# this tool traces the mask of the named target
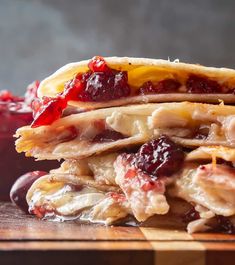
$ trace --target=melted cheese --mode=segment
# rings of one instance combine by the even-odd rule
[[[86,177],[76,177],[81,183],[77,185],[77,189],[74,189],[71,183],[72,178],[70,176],[70,182],[64,173],[64,175],[58,175],[55,180],[55,175],[48,175],[41,178],[36,181],[29,190],[27,194],[27,201],[31,212],[38,208],[43,208],[45,212],[44,218],[64,220],[77,219],[93,222],[101,222],[107,224],[109,224],[126,216],[130,212],[127,204],[124,200],[123,202],[117,201],[110,196],[109,192],[99,189],[98,185],[84,185]],[[113,192],[112,187],[106,186],[106,188]]]

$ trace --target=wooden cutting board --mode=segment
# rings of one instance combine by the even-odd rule
[[[173,230],[166,230],[154,228],[122,227],[108,227],[97,225],[88,225],[72,223],[60,223],[38,220],[31,216],[24,214],[10,203],[0,203],[0,264],[33,264],[38,265],[46,264],[50,265],[71,264],[87,265],[106,264],[104,265],[115,264],[122,265],[131,264],[136,265],[140,264],[149,265],[187,265],[191,264],[196,265],[202,265],[206,264],[210,265],[235,264],[235,235],[208,234],[202,234],[188,235],[186,232]]]

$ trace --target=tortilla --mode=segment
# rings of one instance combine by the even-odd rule
[[[204,104],[200,103],[182,102],[178,103],[144,104],[102,109],[76,114],[70,115],[55,121],[52,125],[33,128],[26,126],[17,130],[16,135],[19,139],[16,140],[16,148],[18,152],[26,152],[26,156],[33,156],[38,159],[79,159],[107,152],[111,152],[139,146],[162,135],[167,135],[175,142],[183,146],[191,148],[196,148],[202,146],[213,146],[217,145],[235,148],[235,107],[233,106]],[[105,128],[113,132],[118,133],[126,137],[115,140],[96,142],[92,139],[104,131]],[[102,123],[101,130],[99,123]],[[76,135],[74,137],[74,131],[76,131]]]
[[[205,67],[200,65],[183,63],[178,62],[177,60],[172,62],[165,60],[140,58],[118,57],[107,57],[105,60],[110,68],[122,71],[128,71],[128,83],[134,92],[147,81],[158,82],[165,79],[175,79],[181,82],[183,88],[181,92],[177,93],[165,93],[144,95],[137,95],[134,93],[128,97],[102,102],[90,102],[72,101],[68,103],[72,106],[84,109],[92,109],[140,103],[157,102],[190,101],[198,102],[217,103],[222,100],[226,103],[235,103],[235,95],[231,92],[226,91],[227,87],[234,89],[235,85],[235,70],[224,68]],[[68,64],[58,70],[53,74],[42,81],[39,87],[38,94],[39,97],[47,96],[54,97],[59,93],[63,92],[65,84],[72,79],[78,73],[83,73],[88,71],[88,66],[89,60],[78,62]],[[188,76],[193,74],[204,77],[218,82],[225,89],[224,93],[216,94],[191,94],[185,91],[184,87]]]

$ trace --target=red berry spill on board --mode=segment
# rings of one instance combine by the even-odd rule
[[[74,79],[67,83],[65,89],[64,94],[67,100],[79,100],[85,102],[99,102],[112,100],[127,96],[130,94],[130,88],[128,82],[127,72],[121,71],[117,71],[112,69],[107,66],[104,60],[102,60],[102,65],[99,58],[96,66],[96,62],[93,58],[89,63],[90,71],[83,74],[77,74]]]
[[[36,180],[42,176],[47,174],[47,172],[39,171],[34,171],[25,174],[18,178],[11,188],[10,195],[11,201],[17,205],[20,209],[27,213],[28,213],[28,205],[26,199],[26,195],[29,189]]]
[[[151,81],[148,81],[144,83],[140,88],[137,93],[140,94],[152,94],[157,93],[156,89],[154,85]]]
[[[181,85],[177,80],[173,79],[165,79],[155,84],[154,85],[151,81],[145,82],[139,90],[139,93],[142,94],[149,94],[162,93],[177,92]]]
[[[87,80],[93,72],[89,71],[86,73],[82,74],[80,73],[78,74],[71,80],[65,85],[65,89],[63,93],[63,94],[65,97],[66,101],[72,100],[76,101],[78,100],[85,101],[89,101],[89,96],[85,93],[84,89],[85,90]]]
[[[207,77],[203,77],[191,74],[188,78],[186,84],[187,91],[191,93],[221,93],[222,89],[221,85],[216,81],[208,79]]]
[[[98,134],[93,138],[92,142],[96,143],[111,142],[126,138],[124,135],[119,132],[106,129],[102,132]]]
[[[141,146],[141,147],[136,155],[135,163],[138,168],[156,178],[160,176],[169,176],[173,174],[179,170],[184,160],[185,155],[181,148],[176,144],[168,137],[163,135],[159,138],[151,141]]]

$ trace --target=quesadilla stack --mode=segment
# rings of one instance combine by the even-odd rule
[[[68,64],[43,81],[38,90],[39,99],[34,100],[34,120],[31,125],[18,129],[16,133],[16,150],[39,160],[61,160],[61,167],[37,179],[29,189],[26,197],[30,212],[43,219],[64,220],[77,220],[84,222],[111,224],[127,224],[131,222],[140,225],[167,225],[186,227],[189,233],[211,230],[233,233],[235,218],[235,169],[233,165],[235,158],[235,106],[235,71],[230,69],[205,67],[201,66],[161,60],[132,58],[104,58],[96,56],[92,60]]]

